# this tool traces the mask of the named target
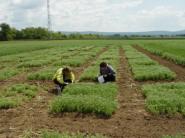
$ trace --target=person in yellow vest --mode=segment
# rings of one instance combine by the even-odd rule
[[[74,83],[75,79],[75,76],[71,69],[68,67],[64,67],[66,68],[61,68],[57,70],[53,77],[53,82],[57,85],[56,90],[57,88],[58,95],[60,95],[65,86],[71,83]]]

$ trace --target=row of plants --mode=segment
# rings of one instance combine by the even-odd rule
[[[113,68],[117,69],[117,68],[119,64],[119,57],[118,48],[116,48],[112,47],[114,48],[109,48],[109,50],[108,50],[99,56],[99,58],[94,61],[94,63],[84,71],[84,72],[80,77],[80,81],[96,81],[97,79],[98,74],[99,76],[99,64],[104,61],[105,62],[106,62],[112,66],[113,66]]]
[[[90,47],[85,46],[83,47],[70,47],[66,48],[58,47],[42,50],[42,51],[40,50],[27,53],[24,53],[13,55],[1,57],[0,61],[1,65],[0,72],[0,80],[6,80],[22,72],[28,72],[32,71],[32,68],[41,68],[48,67],[50,64],[54,69],[54,65],[53,65],[55,61],[60,61],[62,56],[63,57],[66,58],[66,59],[73,55],[81,50],[81,51],[85,52],[88,50],[94,49],[94,46],[88,46]],[[41,54],[43,53],[49,53],[47,54]],[[60,64],[58,65],[61,65],[61,61]],[[49,70],[51,70],[50,67]],[[56,66],[55,69],[56,71]]]
[[[129,65],[133,74],[135,80],[141,81],[152,80],[172,80],[176,78],[176,74],[169,69],[161,65],[155,61],[154,61],[144,54],[138,51],[132,47],[130,46],[123,46],[123,48],[125,52],[126,57],[128,60]]]
[[[27,80],[51,80],[53,76],[53,75],[56,71],[57,69],[62,67],[63,66],[77,67],[81,66],[87,62],[89,60],[90,60],[96,56],[98,52],[99,52],[104,48],[102,47],[96,47],[98,48],[89,49],[85,48],[87,49],[81,51],[80,54],[75,55],[68,57],[62,57],[63,60],[62,61],[58,60],[57,62],[59,63],[53,62],[55,63],[46,68],[44,68],[40,70],[33,73],[29,73],[27,78],[29,79]],[[66,62],[63,62],[64,61]]]
[[[117,95],[118,88],[117,88],[116,84],[107,84],[101,85],[103,84],[85,83],[76,83],[78,84],[73,84],[66,87],[63,92],[61,96],[55,98],[50,105],[50,112],[53,113],[71,112],[90,113],[94,113],[98,115],[110,116],[114,113],[117,108],[117,101],[115,100]]]
[[[114,83],[101,84],[97,84],[92,82],[91,83],[87,83],[83,82],[84,83],[80,83],[72,84],[66,87],[63,92],[61,96],[55,98],[51,103],[49,108],[51,113],[75,112],[86,113],[93,113],[97,115],[101,115],[109,117],[115,112],[118,106],[118,101],[117,103],[116,97],[118,93],[118,88],[116,84]],[[99,57],[90,67],[86,69],[84,73],[81,75],[80,80],[87,80],[91,81],[95,80],[99,72],[99,63],[103,61],[105,61],[110,64],[117,69],[119,61],[119,59],[118,48],[111,48],[105,52],[99,56]],[[85,77],[85,79],[81,79]]]
[[[177,83],[173,83],[155,84],[151,84],[143,85],[142,88],[143,93],[146,98],[146,108],[151,112],[155,114],[168,114],[172,115],[178,113],[185,115],[185,83],[183,82],[179,82]]]
[[[0,109],[6,109],[15,107],[26,101],[31,99],[36,96],[38,89],[36,86],[27,84],[26,83],[24,84],[14,84],[10,86],[7,86],[0,90]]]
[[[185,52],[183,53],[181,52],[185,51],[185,49],[185,48],[181,47],[179,47],[176,45],[172,47],[163,45],[163,44],[159,45],[150,45],[152,46],[148,45],[141,45],[143,48],[149,51],[150,51],[150,52],[162,57],[163,58],[173,62],[180,65],[185,66],[185,56],[183,56],[180,54],[178,53],[180,52],[185,55]],[[178,51],[176,52],[173,51]],[[180,50],[182,51],[179,51]]]

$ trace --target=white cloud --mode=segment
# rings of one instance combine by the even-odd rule
[[[77,31],[90,31],[88,30],[97,31],[135,31],[158,30],[170,30],[183,29],[185,26],[185,10],[179,8],[171,4],[167,5],[162,4],[156,5],[154,3],[150,3],[150,6],[154,8],[150,9],[146,2],[150,2],[147,0],[51,0],[52,27],[54,30]],[[1,0],[0,9],[0,22],[6,22],[16,27],[21,28],[29,26],[40,26],[47,27],[47,21],[46,0]]]

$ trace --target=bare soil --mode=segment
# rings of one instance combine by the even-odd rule
[[[185,119],[181,116],[170,117],[162,116],[156,116],[149,114],[145,109],[144,102],[144,97],[142,96],[139,83],[134,81],[128,66],[128,64],[124,54],[124,50],[120,49],[120,65],[118,69],[118,75],[117,83],[119,87],[119,96],[118,94],[119,107],[115,113],[111,118],[106,118],[98,117],[94,115],[90,114],[69,113],[65,113],[60,115],[51,115],[48,111],[48,106],[50,101],[57,96],[47,92],[54,86],[51,82],[39,83],[36,84],[43,88],[40,92],[38,96],[32,100],[14,109],[0,110],[0,138],[16,138],[20,136],[25,130],[30,129],[36,132],[42,129],[49,129],[56,130],[62,132],[68,131],[69,132],[99,133],[115,138],[158,138],[163,135],[170,134],[174,134],[178,133],[185,132]],[[84,72],[81,69],[80,72]]]

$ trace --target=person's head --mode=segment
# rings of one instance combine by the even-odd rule
[[[63,70],[63,74],[66,75],[70,74],[72,71],[69,67],[65,67]]]
[[[106,62],[102,62],[101,64],[100,62],[100,68],[106,68],[108,64]]]

